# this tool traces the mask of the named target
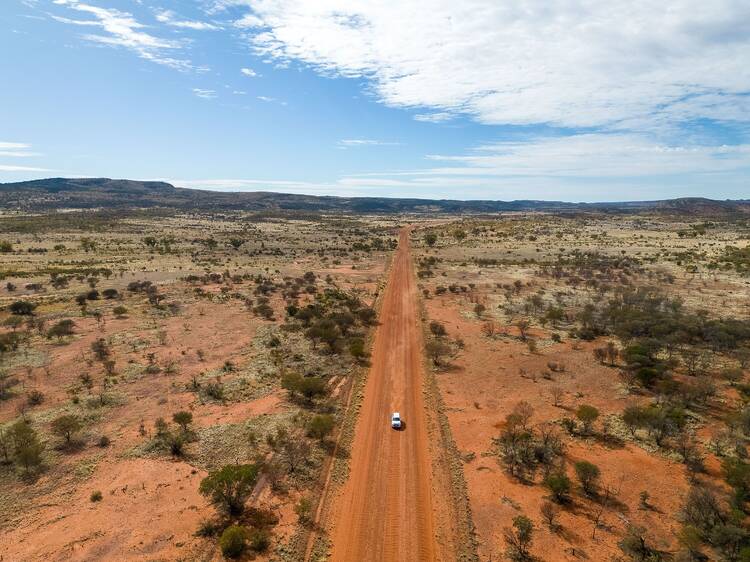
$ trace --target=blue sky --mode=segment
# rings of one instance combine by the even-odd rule
[[[168,180],[180,186],[227,190],[267,190],[315,194],[407,196],[468,199],[629,200],[689,196],[750,199],[750,4],[728,0],[654,2],[637,1],[580,4],[531,0],[525,2],[414,0],[4,0],[0,5],[0,182],[54,176],[97,176]]]

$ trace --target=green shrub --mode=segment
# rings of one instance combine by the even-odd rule
[[[9,308],[10,312],[15,315],[31,315],[34,311],[37,306],[36,304],[28,301],[20,300],[12,303]]]
[[[256,481],[258,473],[258,467],[252,463],[246,465],[227,465],[216,471],[210,472],[208,476],[201,481],[199,491],[202,495],[207,496],[211,502],[218,510],[223,511],[231,515],[243,514],[245,502],[251,493]]]
[[[334,420],[332,416],[327,414],[321,414],[319,415],[315,415],[310,421],[308,427],[308,436],[322,440],[332,431],[334,424]]]
[[[554,500],[560,503],[567,501],[571,486],[570,480],[566,474],[562,472],[551,473],[545,478],[544,483],[551,493]]]
[[[574,466],[577,477],[584,492],[589,495],[594,494],[596,490],[598,479],[600,475],[600,469],[592,463],[587,461],[577,461]]]
[[[582,423],[584,427],[584,432],[588,434],[590,431],[593,424],[599,416],[599,411],[594,407],[590,405],[581,405],[576,412],[576,416]]]
[[[245,550],[247,543],[248,534],[246,529],[237,525],[233,525],[226,528],[219,539],[219,544],[222,554],[227,558],[238,558]]]
[[[103,499],[103,495],[101,491],[97,490],[91,493],[90,497],[90,501],[93,502],[98,502],[102,500]]]
[[[77,416],[70,414],[66,414],[53,419],[51,426],[52,432],[65,440],[66,445],[70,445],[74,434],[82,429],[82,424]]]
[[[268,532],[264,530],[260,529],[256,529],[251,532],[250,537],[250,549],[256,552],[265,552],[270,545],[270,536]]]

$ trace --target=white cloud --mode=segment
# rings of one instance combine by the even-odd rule
[[[32,147],[29,143],[17,142],[0,141],[0,157],[11,158],[25,158],[43,156],[39,153],[30,151]],[[45,168],[28,166],[21,166],[13,164],[6,164],[0,163],[0,172],[42,172],[51,171]]]
[[[8,165],[0,164],[0,172],[46,172],[53,171],[45,168],[35,167]]]
[[[7,150],[0,150],[0,157],[33,157],[40,156],[40,153],[32,152]]]
[[[582,134],[569,137],[533,139],[482,146],[463,156],[431,156],[427,159],[433,166],[420,169],[348,175],[330,181],[312,182],[284,180],[234,179],[174,181],[176,185],[205,189],[240,191],[270,190],[291,193],[326,194],[344,196],[378,196],[465,199],[527,199],[605,201],[642,200],[697,195],[719,198],[740,197],[747,191],[744,178],[750,168],[750,145],[728,146],[686,146],[659,144],[642,135],[630,134]]]
[[[417,119],[437,122],[462,112],[485,124],[549,124],[568,127],[611,127],[621,122],[640,122],[707,117],[724,120],[748,118],[746,94],[750,89],[750,3],[733,0],[677,0],[659,3],[649,1],[572,3],[537,0],[519,3],[490,0],[384,0],[380,2],[352,2],[345,0],[224,0],[216,5],[245,5],[251,10],[234,24],[248,29],[257,52],[280,62],[297,61],[311,65],[324,74],[369,78],[379,99],[392,106],[432,110],[420,113]]]
[[[254,69],[249,68],[241,68],[240,71],[242,75],[249,77],[255,77],[259,75],[253,70]]]
[[[529,176],[592,178],[632,178],[692,174],[729,172],[750,168],[750,145],[670,145],[656,142],[643,135],[629,133],[625,134],[592,133],[561,137],[532,139],[527,141],[498,143],[480,147],[469,155],[457,156],[430,155],[427,160],[455,165],[428,170],[429,175],[514,177]]]
[[[217,97],[216,91],[211,89],[193,88],[192,90],[195,96],[204,99],[213,99]]]
[[[103,35],[95,34],[87,34],[83,36],[86,40],[104,45],[125,48],[132,51],[143,59],[183,71],[188,70],[203,70],[195,68],[189,60],[168,56],[166,52],[178,50],[184,46],[183,42],[161,38],[143,31],[146,26],[137,21],[131,14],[112,8],[102,8],[80,2],[76,0],[55,0],[54,4],[92,15],[95,19],[81,20],[52,15],[53,19],[63,23],[85,27],[96,27],[107,33]]]
[[[397,146],[401,144],[397,142],[382,141],[371,139],[345,139],[338,142],[338,147],[343,149],[356,147],[371,146]]]
[[[433,112],[435,113],[422,114],[418,114],[414,115],[414,119],[418,121],[424,122],[437,123],[445,122],[450,120],[455,116],[451,113],[447,112]]]
[[[161,10],[156,12],[156,19],[160,22],[173,27],[200,31],[205,30],[216,30],[220,29],[220,26],[207,22],[181,19],[172,10]]]
[[[0,142],[0,157],[6,157],[21,158],[42,156],[40,153],[29,151],[31,145],[26,143],[10,142]]]
[[[239,19],[234,21],[233,24],[235,27],[244,29],[249,28],[255,28],[263,26],[263,21],[259,18],[251,14],[247,14]]]

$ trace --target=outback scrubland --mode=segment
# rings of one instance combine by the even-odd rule
[[[514,214],[493,220],[467,219],[427,227],[414,232],[415,258],[423,296],[426,349],[443,401],[443,411],[459,452],[480,560],[750,560],[750,528],[747,517],[750,494],[750,464],[747,453],[750,419],[748,371],[750,364],[750,226],[745,218],[714,220],[691,217]]]
[[[0,551],[3,560],[217,560],[225,558],[298,560],[302,557],[350,386],[367,368],[370,333],[377,322],[374,306],[397,237],[393,219],[264,214],[97,210],[46,215],[8,214],[0,218],[0,303]]]
[[[401,495],[398,472],[413,470],[409,450],[424,448],[415,484],[432,521],[413,543],[396,518],[385,524],[392,543],[373,537],[346,538],[365,557],[409,547],[434,559],[481,560],[750,560],[750,461],[747,449],[750,424],[750,224],[744,215],[527,212],[485,216],[376,216],[237,211],[197,212],[151,210],[59,211],[44,215],[8,212],[0,218],[0,552],[5,560],[324,560],[343,555],[341,536],[349,528],[375,528],[382,519],[348,511],[348,506],[394,505],[399,514],[411,497]],[[421,308],[423,337],[401,338],[399,330],[415,321],[412,306]],[[388,474],[389,486],[373,483],[372,502],[356,496],[371,474]],[[408,413],[404,432],[388,432],[388,414],[397,407]],[[395,274],[391,267],[399,234],[412,242]],[[372,358],[379,368],[370,371],[370,349],[378,324],[391,322]],[[401,464],[367,457],[380,450],[395,451]],[[421,369],[410,352],[424,341]],[[412,260],[417,289],[411,287],[408,259]],[[377,318],[383,294],[388,318]],[[401,283],[384,291],[390,273]],[[409,390],[412,406],[398,402]],[[424,388],[403,389],[409,379]]]

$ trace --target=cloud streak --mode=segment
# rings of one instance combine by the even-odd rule
[[[216,91],[211,89],[193,88],[192,91],[194,94],[196,96],[203,99],[216,99],[217,95]]]
[[[25,158],[42,156],[41,153],[30,151],[32,147],[29,143],[18,142],[0,141],[0,157],[11,158]],[[5,164],[0,162],[0,172],[22,173],[39,172],[48,172],[52,170],[46,168],[31,166],[23,166],[15,164]]]
[[[200,21],[180,19],[173,10],[161,10],[156,12],[156,19],[160,22],[172,27],[187,29],[198,31],[212,30],[219,30],[221,27],[212,23]]]
[[[342,149],[373,146],[398,146],[402,143],[368,139],[344,139],[339,141],[337,146]]]
[[[74,0],[55,0],[55,4],[93,17],[93,19],[73,19],[56,15],[50,17],[62,23],[83,27],[98,28],[104,33],[99,34],[95,33],[84,34],[83,38],[88,41],[108,46],[125,48],[135,53],[142,59],[182,71],[193,70],[202,70],[197,68],[187,59],[171,56],[167,53],[178,51],[184,46],[183,42],[162,38],[144,31],[145,25],[137,21],[132,14],[115,9],[102,8]]]

